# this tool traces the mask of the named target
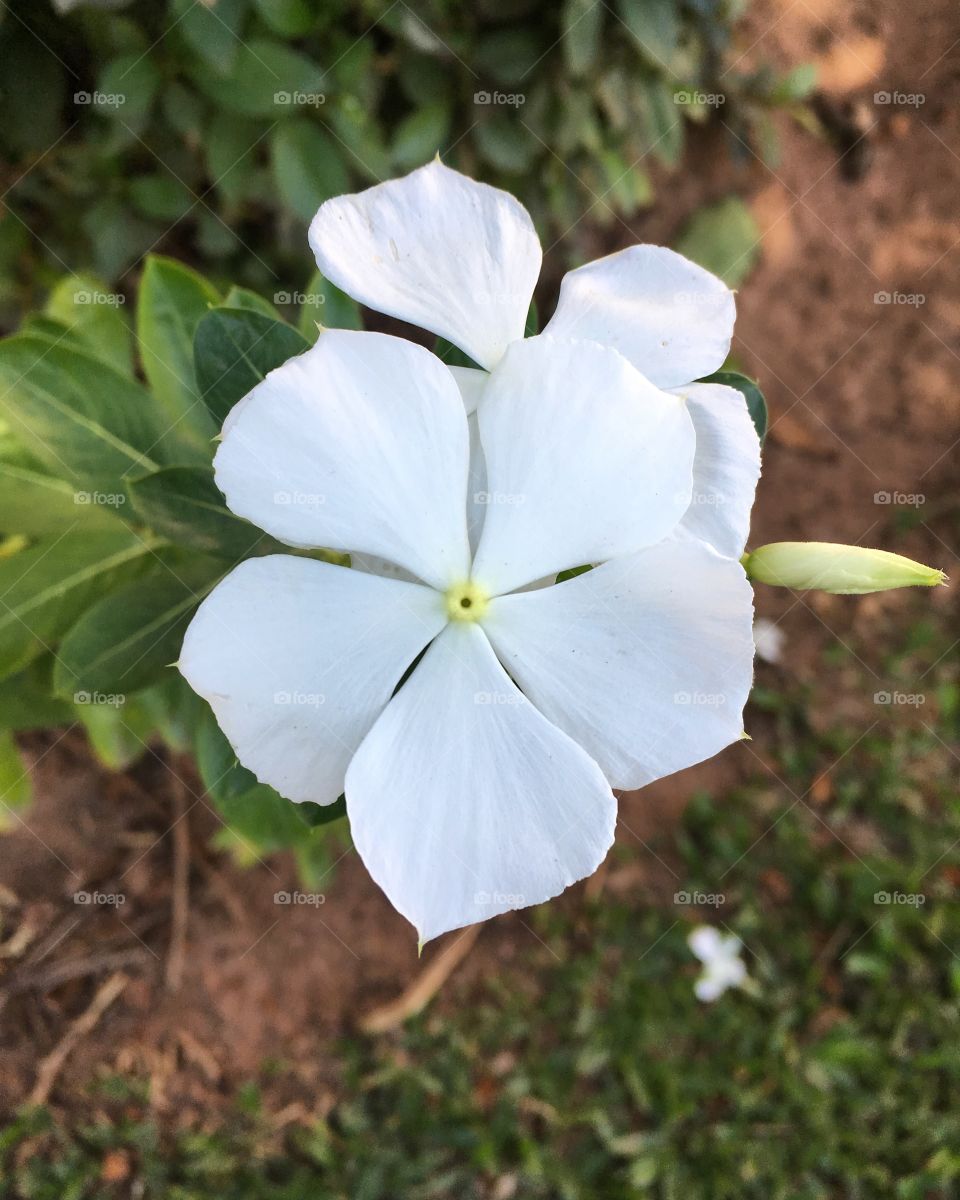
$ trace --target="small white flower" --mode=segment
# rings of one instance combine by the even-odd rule
[[[783,648],[785,643],[785,635],[783,631],[776,623],[765,618],[756,618],[754,625],[754,639],[757,656],[767,662],[775,665],[781,661]]]
[[[437,162],[402,179],[322,206],[310,235],[323,273],[360,301],[457,341],[485,369],[452,371],[421,346],[383,334],[326,329],[312,349],[271,372],[228,416],[215,461],[216,479],[231,509],[290,546],[348,551],[356,570],[287,554],[251,559],[238,566],[201,605],[184,638],[180,670],[211,706],[242,763],[291,800],[330,803],[345,791],[353,839],[370,873],[425,940],[504,911],[542,902],[596,869],[613,841],[617,789],[635,788],[709,757],[739,738],[752,674],[752,594],[740,562],[758,461],[757,439],[739,392],[706,385],[670,389],[719,366],[729,344],[734,301],[722,283],[669,251],[639,246],[569,274],[544,335],[521,339],[541,254],[528,215],[511,196],[460,176]],[[730,500],[708,513],[689,514],[694,485]],[[323,694],[324,705],[277,705],[280,694]],[[723,703],[677,705],[677,695],[722,696]],[[557,573],[589,563],[596,569],[554,586]],[[324,504],[276,503],[278,495],[323,496]]]
[[[694,985],[695,996],[703,1002],[713,1002],[730,987],[742,985],[747,977],[746,967],[739,955],[742,948],[741,940],[733,935],[721,935],[713,926],[703,925],[694,929],[688,936],[688,944],[693,953],[704,965],[704,969]]]

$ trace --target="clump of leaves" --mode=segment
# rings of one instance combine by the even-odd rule
[[[281,277],[302,279],[279,266],[296,263],[304,224],[324,199],[408,171],[441,151],[453,166],[508,188],[527,205],[541,229],[555,235],[572,230],[574,244],[585,211],[594,226],[629,216],[652,200],[651,165],[672,169],[680,159],[688,126],[720,111],[734,147],[773,155],[770,106],[794,105],[813,84],[807,71],[778,78],[771,69],[745,73],[730,50],[740,0],[619,0],[609,5],[588,0],[516,0],[508,5],[435,0],[387,6],[368,0],[229,0],[94,4],[91,0],[17,3],[0,20],[0,90],[5,102],[0,144],[11,167],[7,219],[0,221],[0,308],[26,307],[23,291],[47,286],[64,265],[93,271],[112,286],[156,246],[272,294]]]

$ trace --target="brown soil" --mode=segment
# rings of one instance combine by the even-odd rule
[[[955,205],[960,188],[960,70],[954,45],[960,37],[960,14],[951,0],[917,4],[771,0],[757,7],[740,39],[748,58],[822,64],[821,114],[840,140],[819,139],[782,119],[782,162],[773,173],[744,152],[742,166],[730,167],[719,126],[698,136],[685,171],[659,192],[665,201],[641,221],[606,236],[622,247],[635,238],[667,242],[697,205],[736,190],[747,199],[764,232],[763,259],[741,290],[736,352],[766,390],[772,419],[754,527],[754,542],[804,537],[889,547],[957,573],[955,534],[945,518],[956,508],[960,291],[954,279],[960,234]],[[266,1107],[303,1114],[324,1109],[337,1088],[332,1042],[370,1008],[395,997],[419,971],[414,934],[371,883],[355,853],[348,849],[324,883],[325,903],[315,907],[276,906],[273,893],[297,888],[293,864],[281,856],[244,871],[209,847],[215,821],[188,766],[149,758],[122,780],[91,767],[79,735],[31,740],[39,799],[25,826],[0,839],[0,935],[3,941],[0,1103],[17,1104],[34,1086],[38,1058],[52,1050],[110,970],[125,970],[130,984],[69,1058],[51,1096],[55,1105],[85,1111],[84,1084],[99,1074],[119,1071],[151,1080],[150,1107],[165,1122],[202,1122],[269,1058],[286,1064],[267,1087]],[[730,748],[715,761],[623,799],[619,854],[603,885],[635,896],[637,904],[668,904],[677,886],[671,831],[694,791],[721,792],[762,768],[768,731],[755,715],[753,744]],[[768,589],[757,596],[760,613],[781,623],[789,649],[789,668],[816,687],[822,648],[838,637],[856,643],[880,681],[880,647],[919,610],[953,604],[950,594],[800,599]],[[451,1003],[489,972],[503,972],[542,953],[528,913],[490,921],[440,1003]],[[163,983],[171,938],[173,768],[186,785],[190,836],[190,906],[183,985],[173,994]],[[819,694],[832,715],[874,721],[872,699],[838,672]],[[923,495],[920,519],[908,533],[894,531],[900,506],[875,503],[875,492]],[[76,905],[71,897],[79,890],[125,893],[122,908]],[[922,107],[874,104],[875,91],[925,94]],[[878,292],[924,296],[919,304],[874,302]],[[575,914],[582,904],[583,885],[556,902]],[[762,678],[776,687],[778,669],[761,666]]]

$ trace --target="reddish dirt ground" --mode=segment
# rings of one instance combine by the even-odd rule
[[[643,219],[604,235],[599,251],[636,240],[669,241],[697,205],[735,191],[746,198],[764,233],[761,261],[740,291],[736,354],[767,392],[772,419],[754,525],[754,543],[798,537],[880,545],[956,572],[956,538],[945,518],[956,505],[957,436],[960,431],[960,290],[955,280],[960,231],[955,201],[960,189],[960,69],[955,44],[960,37],[960,13],[950,0],[907,6],[816,0],[772,0],[752,14],[741,38],[746,60],[771,58],[785,66],[812,60],[821,66],[820,111],[848,140],[819,139],[783,118],[781,165],[771,172],[745,152],[739,167],[729,165],[722,124],[697,135],[679,179],[660,187],[661,203]],[[177,784],[159,759],[147,759],[126,778],[112,778],[91,765],[77,732],[31,740],[39,799],[25,826],[0,839],[0,938],[2,942],[0,1104],[19,1103],[35,1084],[37,1060],[55,1046],[112,970],[130,978],[124,992],[66,1061],[50,1096],[56,1107],[83,1108],[83,1082],[108,1070],[150,1079],[152,1111],[168,1122],[201,1122],[269,1057],[289,1065],[270,1086],[270,1109],[322,1110],[336,1085],[332,1040],[353,1028],[359,1015],[399,994],[442,949],[429,948],[418,964],[414,934],[371,883],[355,853],[348,849],[324,885],[326,902],[320,907],[277,907],[272,894],[297,887],[293,865],[282,856],[245,871],[209,848],[215,821],[186,765],[170,763],[186,784],[190,841],[190,903],[183,984],[175,994],[163,984],[171,932],[173,839],[169,832]],[[830,714],[876,716],[870,698],[848,687],[843,674],[818,682],[821,650],[837,637],[879,646],[925,604],[948,616],[951,593],[854,598],[803,598],[767,590],[758,595],[759,613],[779,622],[790,648],[789,670],[809,682]],[[623,799],[619,841],[628,854],[606,873],[605,886],[635,894],[637,905],[671,903],[671,836],[679,812],[698,789],[719,794],[757,770],[764,757],[764,722],[757,714],[754,744],[729,748],[719,759]],[[491,921],[449,987],[453,997],[490,971],[520,969],[536,946],[536,935],[524,913]],[[879,492],[926,497],[911,531],[896,532],[901,506],[874,501]],[[125,894],[120,909],[73,904],[74,891]],[[922,106],[874,103],[877,91],[924,94]],[[916,303],[876,303],[880,292],[924,298]],[[583,884],[558,902],[574,913],[582,902]],[[775,668],[761,667],[775,687]]]

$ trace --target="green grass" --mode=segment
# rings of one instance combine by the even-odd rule
[[[536,933],[522,959],[488,980],[480,994],[426,1015],[396,1038],[343,1044],[341,1097],[325,1123],[291,1134],[281,1146],[268,1136],[253,1083],[238,1100],[236,1116],[217,1132],[166,1137],[140,1118],[59,1131],[46,1113],[23,1113],[4,1135],[8,1169],[0,1195],[45,1200],[127,1195],[98,1183],[103,1157],[112,1147],[128,1150],[144,1200],[446,1199],[695,1200],[944,1199],[960,1194],[960,924],[955,896],[960,816],[957,788],[958,687],[953,656],[948,654],[924,677],[922,710],[869,705],[877,726],[815,730],[805,715],[821,698],[759,690],[752,723],[779,779],[759,768],[755,783],[732,795],[696,799],[668,851],[682,862],[679,887],[725,893],[725,903],[705,919],[721,921],[743,938],[755,993],[729,992],[712,1006],[700,1005],[691,992],[697,968],[685,942],[694,916],[682,907],[651,907],[603,896],[589,907],[548,905],[526,916]],[[845,690],[902,690],[950,646],[945,632],[920,624],[883,666],[881,686],[843,650],[833,656]],[[877,904],[876,892],[922,894],[923,906]],[[827,798],[794,802],[831,766]],[[117,1113],[144,1111],[135,1090],[118,1098]],[[18,1165],[13,1151],[32,1137],[35,1153]]]

